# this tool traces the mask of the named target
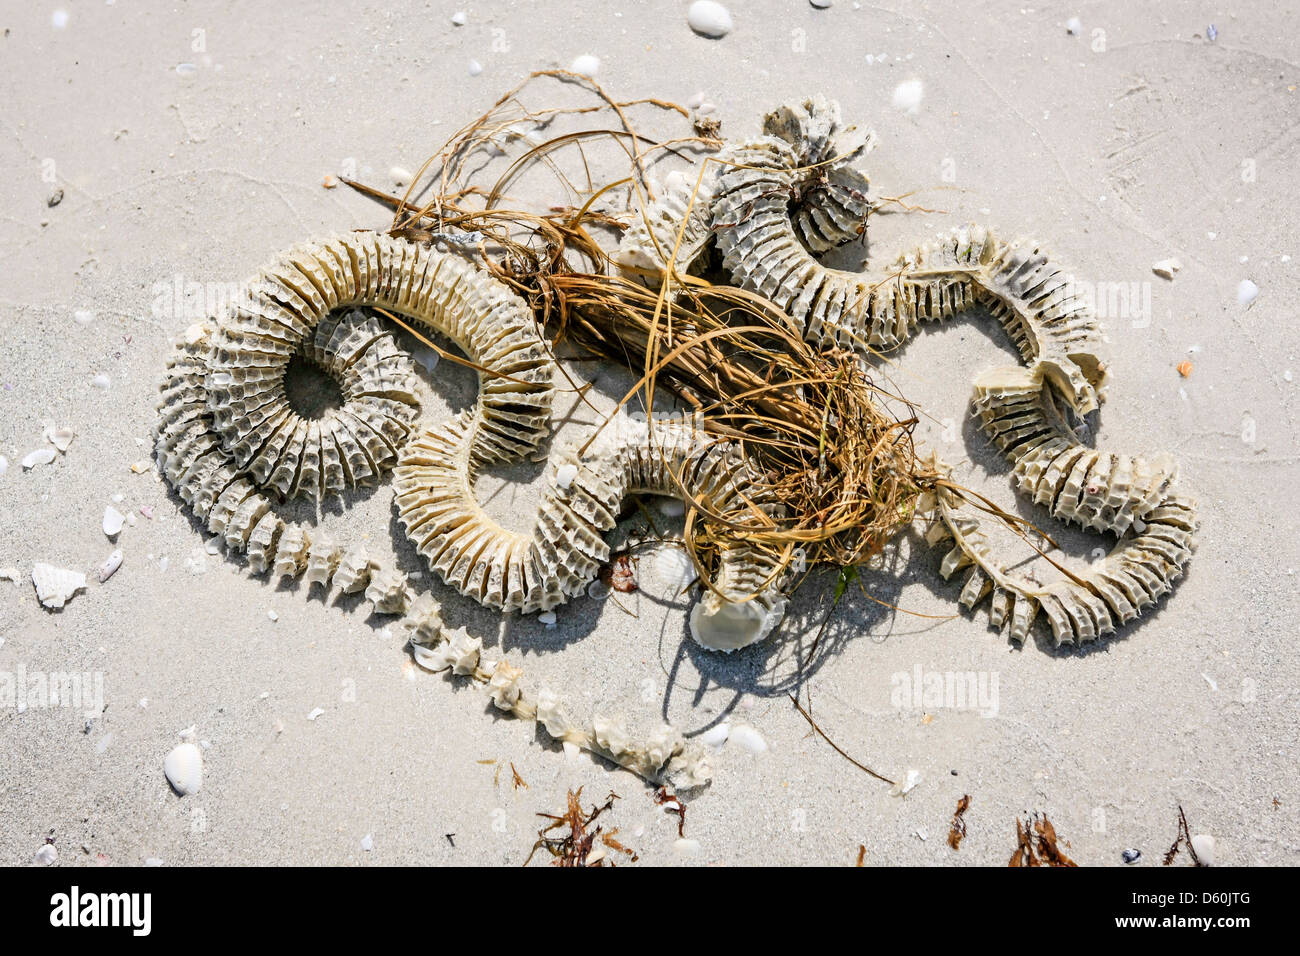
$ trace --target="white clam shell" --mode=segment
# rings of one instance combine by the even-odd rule
[[[759,732],[751,726],[745,725],[740,725],[731,729],[728,740],[750,753],[761,753],[768,750],[768,744]]]
[[[712,38],[720,38],[732,31],[734,25],[728,10],[721,4],[712,0],[697,0],[688,8],[687,21],[691,29],[697,33]]]
[[[1199,862],[1205,866],[1213,866],[1215,862],[1215,856],[1216,842],[1213,836],[1208,834],[1196,834],[1191,837],[1191,845]]]
[[[892,99],[894,107],[910,114],[918,113],[923,96],[924,88],[922,81],[918,79],[910,79],[901,83],[895,88]]]
[[[203,759],[201,749],[193,742],[183,742],[172,749],[164,759],[163,769],[169,784],[181,797],[197,793],[202,784]]]
[[[652,556],[651,574],[643,576],[641,586],[645,590],[652,580],[661,597],[671,600],[681,597],[698,576],[694,563],[682,547],[664,546],[655,549]]]
[[[86,587],[86,578],[83,573],[62,569],[46,563],[36,563],[32,570],[31,577],[40,603],[47,608],[61,608],[79,591]]]
[[[125,522],[125,516],[111,505],[106,507],[103,518],[102,525],[103,531],[106,536],[112,538],[121,532]]]
[[[731,729],[730,724],[726,722],[722,722],[700,734],[696,739],[701,745],[715,748],[720,748],[725,744],[729,737]]]
[[[45,866],[51,866],[57,859],[57,851],[53,844],[47,843],[40,847],[33,856],[33,861],[37,864]]]
[[[601,61],[598,57],[590,54],[583,54],[575,58],[570,66],[570,70],[575,73],[590,77],[594,77],[599,70]]]

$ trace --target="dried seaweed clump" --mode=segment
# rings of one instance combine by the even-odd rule
[[[616,866],[613,854],[622,854],[635,863],[639,856],[616,839],[618,828],[605,832],[602,825],[595,825],[596,820],[611,809],[618,796],[611,792],[605,802],[584,812],[581,807],[582,787],[576,791],[568,790],[566,810],[561,814],[538,813],[539,817],[552,821],[538,831],[538,839],[524,864],[528,865],[539,849],[548,852],[553,866],[570,867]]]
[[[1032,867],[1039,866],[1062,867],[1073,867],[1078,866],[1060,849],[1055,828],[1044,814],[1034,814],[1026,820],[1016,819],[1017,846],[1008,863],[1009,867]]]

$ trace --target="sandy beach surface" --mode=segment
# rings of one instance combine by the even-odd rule
[[[29,864],[51,836],[59,864],[523,864],[542,821],[579,785],[586,803],[620,795],[602,822],[651,864],[1006,864],[1019,818],[1044,812],[1079,864],[1118,865],[1129,847],[1154,867],[1177,835],[1179,806],[1222,864],[1300,863],[1296,625],[1298,280],[1300,13],[1282,4],[1241,2],[1229,13],[1199,3],[869,4],[730,0],[734,31],[713,41],[687,27],[687,3],[363,3],[342,14],[323,4],[64,2],[8,5],[1,16],[0,222],[0,568],[16,569],[17,582],[0,581],[0,763],[0,864]],[[1095,441],[1117,451],[1172,453],[1202,508],[1198,551],[1173,597],[1148,617],[1084,651],[1054,649],[1042,630],[1021,649],[987,628],[987,611],[956,615],[959,583],[938,576],[939,553],[909,534],[848,591],[812,655],[834,580],[800,589],[778,638],[725,657],[695,647],[684,628],[690,597],[673,598],[660,580],[672,561],[644,554],[642,592],[559,607],[556,627],[480,608],[429,575],[402,540],[386,484],[327,519],[394,558],[441,601],[448,626],[482,638],[582,711],[618,714],[641,733],[664,721],[716,743],[713,785],[688,795],[684,837],[640,779],[587,756],[568,756],[528,723],[498,717],[482,692],[415,667],[390,624],[362,602],[269,583],[205,548],[206,536],[152,471],[143,473],[163,366],[194,315],[170,293],[176,283],[235,284],[300,239],[389,224],[379,205],[321,180],[348,173],[387,189],[532,70],[567,67],[582,54],[600,58],[596,79],[616,97],[707,101],[725,137],[755,134],[766,110],[820,92],[881,140],[866,162],[874,193],[935,211],[873,217],[869,255],[889,257],[966,220],[1041,240],[1083,280],[1127,295],[1102,307],[1112,379]],[[894,359],[893,382],[928,413],[916,434],[998,503],[1031,517],[966,411],[973,376],[1012,358],[993,324],[977,316],[922,333]],[[525,528],[544,475],[540,463],[488,475],[479,487],[490,514]],[[434,422],[474,401],[474,374],[445,361],[426,380],[425,417]],[[89,574],[88,587],[58,613],[39,606],[29,576],[38,561]],[[202,790],[180,798],[166,782],[162,760],[191,726],[204,754]],[[576,361],[568,367],[608,408],[629,379],[611,369]],[[893,793],[816,736],[788,697],[797,689],[823,731],[849,756],[911,789]],[[558,442],[584,435],[599,416],[567,394],[557,408]],[[76,432],[66,453],[26,471],[20,464],[52,425]],[[80,700],[41,698],[30,682],[65,673],[84,677]],[[682,117],[645,107],[634,114],[657,137],[691,134]],[[519,185],[520,198],[541,208],[568,200],[540,177]],[[582,102],[581,91],[556,84],[529,89],[530,104]],[[1111,541],[1065,531],[1059,541],[1079,561]],[[911,692],[919,686],[974,681],[977,700]],[[945,841],[961,797],[971,797],[959,851]],[[109,504],[132,518],[112,543],[100,526]],[[124,563],[105,584],[93,572],[118,547]],[[1169,257],[1183,266],[1170,281],[1151,270]]]

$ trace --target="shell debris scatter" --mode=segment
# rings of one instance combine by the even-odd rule
[[[38,562],[32,568],[31,579],[39,601],[45,608],[60,609],[77,593],[86,588],[86,577],[84,573],[61,568],[45,563]]]

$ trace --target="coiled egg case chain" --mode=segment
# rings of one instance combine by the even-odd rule
[[[974,407],[983,431],[1014,466],[1013,479],[1020,491],[1056,518],[1093,531],[1115,533],[1119,540],[1111,552],[1072,579],[1064,576],[1045,586],[1010,570],[981,528],[979,520],[960,510],[957,496],[944,490],[937,498],[939,521],[932,530],[932,542],[952,541],[939,569],[944,578],[969,567],[958,602],[970,609],[989,596],[991,625],[1005,628],[1010,639],[1023,642],[1038,611],[1043,611],[1057,644],[1092,641],[1141,616],[1174,588],[1193,552],[1198,524],[1194,499],[1178,487],[1176,470],[1170,462],[1098,451],[1080,443],[1062,415],[1046,368],[999,368],[977,379]]]

